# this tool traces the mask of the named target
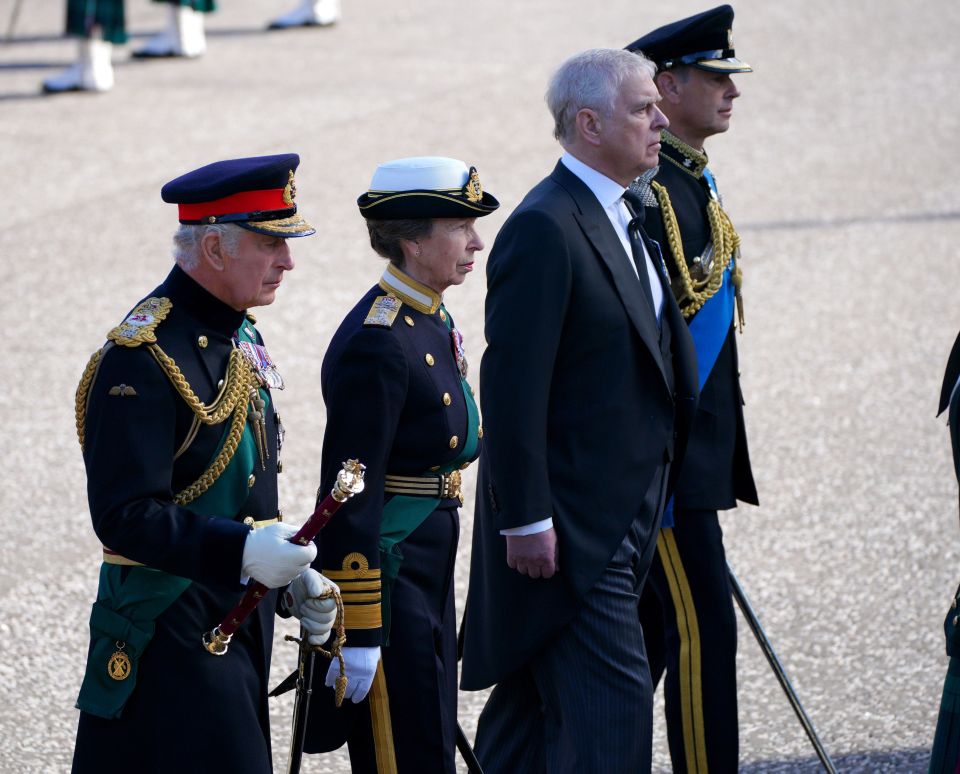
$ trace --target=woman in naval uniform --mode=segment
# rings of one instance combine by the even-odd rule
[[[358,205],[367,224],[372,248],[389,262],[378,283],[365,294],[340,325],[324,357],[321,379],[328,420],[323,445],[321,492],[329,488],[343,460],[357,458],[367,466],[365,494],[346,504],[322,533],[317,563],[341,587],[347,641],[343,651],[348,681],[343,707],[335,708],[333,691],[314,686],[305,752],[323,752],[348,743],[354,772],[454,772],[457,693],[456,625],[452,584],[459,531],[460,471],[479,455],[482,431],[468,376],[463,340],[443,302],[444,290],[465,281],[483,244],[475,229],[476,219],[497,210],[498,201],[482,189],[476,170],[453,158],[405,158],[380,165]],[[334,660],[324,682],[332,688],[339,666]]]

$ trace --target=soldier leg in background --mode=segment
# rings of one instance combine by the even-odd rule
[[[57,93],[80,90],[101,92],[111,90],[114,80],[111,58],[113,44],[124,44],[127,40],[123,0],[68,0],[66,11],[66,35],[78,38],[78,53],[76,61],[63,71],[43,81],[43,90],[48,93]]]
[[[212,12],[217,9],[214,0],[154,0],[168,5],[168,18],[166,26],[162,31],[154,35],[140,48],[132,53],[135,58],[157,58],[176,57],[195,58],[205,54],[206,46],[203,14]]]
[[[284,29],[303,26],[327,26],[335,24],[341,17],[341,5],[340,0],[300,0],[294,8],[270,22],[269,29]]]
[[[640,605],[641,621],[651,657],[651,676],[655,685],[666,670],[664,690],[668,736],[673,772],[709,772],[716,774],[738,771],[738,732],[736,666],[736,623],[717,511],[676,510],[674,527],[661,530],[654,559]]]

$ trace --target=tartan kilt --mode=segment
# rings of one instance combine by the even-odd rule
[[[125,22],[124,0],[67,0],[66,34],[87,38],[91,36],[92,30],[95,26],[101,27],[103,40],[122,45],[128,41]]]
[[[950,658],[944,685],[929,768],[929,774],[954,774],[960,760],[960,658]]]
[[[93,27],[100,26],[104,40],[117,44],[127,43],[128,37],[126,29],[124,0],[67,0],[66,34],[82,37],[90,37]],[[154,0],[154,2],[190,7],[199,12],[210,13],[217,9],[215,0]]]

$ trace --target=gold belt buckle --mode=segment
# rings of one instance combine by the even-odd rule
[[[462,506],[464,501],[461,489],[462,479],[460,470],[456,470],[442,475],[441,498],[457,498]]]

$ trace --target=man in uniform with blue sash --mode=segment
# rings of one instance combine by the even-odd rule
[[[733,102],[740,94],[730,75],[752,70],[735,56],[732,39],[733,8],[727,4],[654,30],[626,48],[653,59],[659,68],[655,81],[662,97],[660,107],[671,123],[663,132],[659,169],[637,181],[634,188],[645,204],[645,231],[662,246],[675,295],[695,342],[701,397],[674,496],[666,508],[655,557],[641,600],[641,617],[654,685],[666,671],[665,698],[669,742],[674,772],[733,772],[738,766],[738,739],[736,666],[736,625],[718,511],[736,507],[737,501],[758,504],[747,449],[735,332],[743,323],[739,238],[725,211],[704,150],[705,139],[728,129]]]
[[[161,190],[164,201],[178,203],[180,227],[173,240],[176,265],[163,283],[137,304],[88,362],[76,394],[76,421],[88,479],[88,498],[94,529],[103,546],[99,591],[90,617],[91,643],[77,706],[81,711],[73,765],[74,773],[228,771],[234,774],[269,774],[272,770],[266,693],[275,614],[296,615],[314,643],[325,641],[336,615],[329,582],[309,566],[317,549],[287,542],[297,528],[282,522],[276,489],[283,433],[273,396],[284,384],[254,325],[250,307],[272,303],[285,272],[294,267],[286,239],[315,233],[296,210],[294,174],[300,157],[286,154],[216,162],[170,182]],[[201,636],[234,607],[248,578],[275,589],[287,586],[281,602],[272,590],[234,635],[228,653],[219,657],[205,650]]]

